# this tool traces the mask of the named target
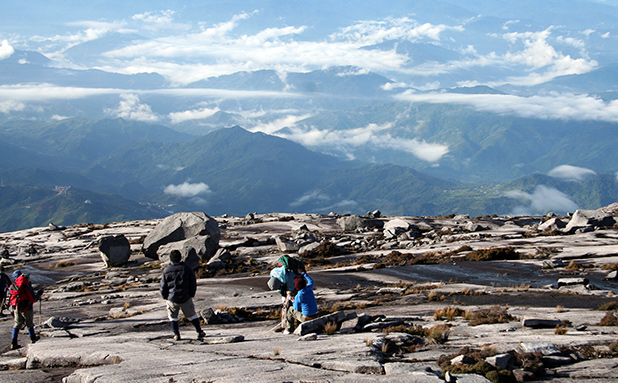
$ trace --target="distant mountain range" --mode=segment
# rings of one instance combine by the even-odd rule
[[[201,210],[213,215],[225,214],[242,215],[253,212],[365,213],[379,208],[384,214],[425,215],[470,214],[475,215],[511,213],[522,201],[508,195],[509,189],[532,193],[537,186],[542,185],[561,190],[579,206],[593,208],[617,200],[618,190],[609,175],[591,175],[581,182],[560,181],[550,176],[534,175],[505,185],[477,186],[441,180],[402,166],[351,161],[311,151],[294,142],[261,133],[251,133],[239,127],[219,129],[201,137],[191,137],[164,127],[121,120],[90,121],[78,119],[46,124],[13,123],[0,125],[0,136],[5,149],[0,154],[0,169],[2,204],[0,211],[0,230],[11,230],[53,222],[57,224],[96,223],[164,216],[176,211]],[[10,160],[16,157],[24,161]]]

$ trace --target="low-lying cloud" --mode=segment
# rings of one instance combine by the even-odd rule
[[[437,143],[431,143],[414,138],[410,139],[392,136],[388,131],[394,124],[370,124],[364,127],[344,130],[323,130],[313,127],[309,128],[291,127],[284,133],[275,134],[308,147],[328,148],[346,154],[349,158],[354,158],[353,149],[364,146],[375,148],[396,150],[409,153],[420,159],[430,162],[435,162],[441,159],[448,151],[448,146]]]
[[[4,39],[0,44],[0,60],[6,59],[7,58],[11,56],[14,52],[14,48],[9,44],[8,40]]]
[[[174,124],[176,124],[187,121],[194,120],[202,119],[210,117],[221,110],[217,107],[213,108],[203,108],[178,112],[174,112],[169,114],[170,121]]]
[[[592,170],[585,168],[569,165],[560,165],[551,170],[548,175],[555,178],[558,178],[569,181],[582,181],[586,178],[590,176],[596,175],[596,173]]]
[[[451,104],[466,105],[479,111],[490,112],[503,115],[515,115],[520,117],[552,120],[576,120],[580,121],[591,120],[613,122],[618,122],[618,100],[607,101],[586,95],[582,96],[566,95],[522,97],[510,95],[484,94],[467,95],[463,94],[444,93],[417,94],[409,90],[395,97],[400,100],[415,103]]]
[[[573,212],[578,208],[577,204],[570,199],[567,195],[554,188],[540,185],[535,188],[533,192],[529,193],[521,191],[509,191],[504,194],[508,197],[520,200],[525,203],[516,207],[512,214],[515,215],[542,215],[551,212],[560,213]]]
[[[159,120],[159,116],[156,116],[149,105],[141,103],[138,95],[134,94],[121,94],[120,96],[121,100],[117,108],[108,110],[108,113],[127,120],[132,120],[146,122],[155,122]]]
[[[189,198],[193,197],[197,197],[199,195],[207,195],[212,193],[208,185],[202,182],[198,183],[194,183],[184,182],[184,183],[177,185],[170,184],[164,188],[164,193],[176,196]]]

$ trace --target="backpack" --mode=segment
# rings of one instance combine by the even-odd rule
[[[17,308],[17,311],[26,311],[31,302],[29,298],[28,293],[26,289],[26,285],[24,282],[22,285],[18,286],[13,282],[9,288],[10,298],[10,305]]]

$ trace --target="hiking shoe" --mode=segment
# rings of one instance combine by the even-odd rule
[[[177,341],[181,340],[181,336],[179,335],[174,335],[173,339],[176,341]]]
[[[16,343],[12,343],[10,349],[12,350],[16,350],[21,348],[21,346]]]
[[[31,338],[31,343],[33,343],[33,344],[37,342],[39,339],[40,341],[40,337],[38,336],[34,336],[36,337]]]
[[[200,331],[197,336],[197,340],[199,341],[203,341],[203,340],[205,336],[205,335],[204,331]]]
[[[286,329],[286,330],[283,331],[284,336],[285,335],[288,335],[292,333],[290,331]]]

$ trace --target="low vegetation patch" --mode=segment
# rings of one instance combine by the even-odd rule
[[[446,320],[451,321],[455,319],[457,317],[462,317],[465,315],[465,311],[462,309],[458,307],[445,307],[447,308],[437,309],[434,313],[434,319],[437,320]]]
[[[520,259],[520,255],[517,253],[513,247],[506,247],[502,248],[486,248],[475,250],[465,255],[465,259],[469,261],[482,261],[505,260],[515,260]]]
[[[470,321],[468,325],[471,326],[475,326],[483,324],[506,323],[517,319],[516,318],[507,313],[507,307],[494,306],[488,309],[484,309],[473,311],[467,311],[464,318]]]
[[[614,311],[609,311],[611,312],[607,312],[597,325],[602,326],[618,326],[618,317]]]

